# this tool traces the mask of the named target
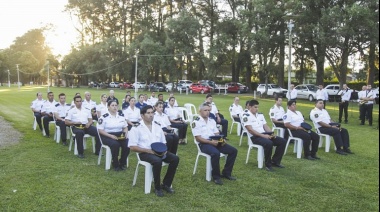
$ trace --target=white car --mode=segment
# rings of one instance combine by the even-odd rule
[[[338,95],[338,93],[340,89],[340,85],[338,84],[331,84],[329,85],[328,85],[324,88],[327,92],[329,96],[334,96]]]
[[[294,88],[297,90],[297,99],[308,99],[310,101],[314,101],[316,98],[316,92],[318,88],[318,87],[312,84],[300,84],[302,85],[298,85]]]
[[[110,82],[109,85],[110,88],[118,88],[119,87],[119,83],[117,82]]]
[[[167,83],[165,87],[166,87],[166,92],[171,92],[173,89],[173,83]]]
[[[146,87],[146,83],[144,82],[138,82],[136,83],[137,82],[133,83],[133,86],[134,88],[143,89]]]
[[[285,97],[287,92],[287,90],[282,88],[279,86],[275,84],[267,84],[268,88],[267,93],[268,96],[279,97]],[[266,88],[265,84],[259,84],[257,88],[257,95],[261,97],[263,93],[264,93]]]
[[[179,80],[179,82],[177,83],[182,85],[182,87],[187,88],[185,87],[189,88],[189,87],[193,82],[189,80]]]

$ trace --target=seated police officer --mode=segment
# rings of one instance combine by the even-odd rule
[[[31,107],[32,110],[36,119],[36,121],[38,125],[40,130],[42,131],[43,128],[42,127],[41,119],[42,117],[41,111],[43,104],[45,100],[42,99],[42,93],[40,92],[36,93],[37,99],[32,102]]]
[[[109,146],[111,150],[112,156],[112,164],[115,171],[125,170],[126,160],[128,156],[130,151],[128,147],[128,138],[127,140],[128,126],[127,121],[126,121],[122,112],[118,112],[118,103],[114,100],[110,100],[107,104],[109,112],[101,116],[98,121],[97,127],[103,144]],[[118,159],[120,148],[121,150],[121,155],[120,160]]]
[[[258,113],[259,106],[259,102],[256,100],[251,100],[249,103],[249,107],[248,112],[245,112],[242,117],[243,121],[242,122],[248,133],[251,139],[252,143],[262,146],[264,148],[265,164],[267,171],[273,171],[272,166],[283,168],[285,167],[281,163],[282,157],[284,153],[286,145],[286,140],[280,137],[274,136],[273,133],[266,123],[263,113]],[[271,159],[273,146],[277,146],[276,147],[275,153]]]
[[[291,131],[293,136],[299,138],[301,138],[303,141],[304,154],[304,158],[310,160],[320,159],[316,154],[318,150],[319,141],[319,137],[317,133],[311,131],[311,126],[310,129],[305,129],[308,124],[304,124],[304,118],[301,112],[296,110],[297,108],[296,103],[294,100],[290,100],[287,104],[288,106],[288,110],[286,114],[285,114],[283,118],[285,126],[286,127]],[[310,143],[312,147],[310,151]]]
[[[285,133],[284,134],[284,139],[287,140],[289,136],[287,129],[284,124],[283,117],[285,113],[285,111],[283,107],[282,106],[282,99],[283,98],[277,97],[275,99],[275,105],[270,109],[269,114],[270,117],[273,124],[277,127],[283,128]]]
[[[139,153],[140,160],[150,163],[153,167],[153,174],[155,190],[155,194],[160,197],[164,196],[162,189],[169,193],[174,193],[174,191],[171,187],[176,171],[177,167],[179,163],[179,157],[171,152],[167,152],[164,156],[158,154],[153,151],[151,145],[158,142],[166,144],[166,142],[163,130],[161,128],[160,124],[153,122],[154,113],[152,106],[149,105],[142,108],[140,112],[142,119],[138,125],[134,125],[129,133],[129,143],[128,145],[132,151]],[[162,162],[170,163],[169,164],[166,174],[161,185],[161,178],[160,178],[162,166]]]
[[[229,180],[236,180],[236,178],[231,175],[232,171],[237,155],[237,149],[224,142],[222,143],[217,140],[212,139],[212,137],[220,134],[216,126],[216,123],[213,119],[209,118],[211,107],[209,103],[205,102],[199,106],[199,112],[200,116],[195,119],[192,124],[192,133],[196,140],[200,143],[198,144],[201,150],[201,151],[211,156],[212,175],[214,183],[220,185],[224,185],[220,178],[223,177]],[[224,168],[221,176],[220,172],[219,161],[220,163],[220,152],[228,155]]]
[[[54,96],[53,92],[48,92],[47,97],[48,95],[48,100],[45,101],[42,106],[41,113],[43,117],[42,119],[44,130],[46,134],[45,136],[48,137],[50,137],[49,124],[50,121],[54,121],[53,114],[55,106],[58,103],[54,100]]]
[[[339,123],[335,123],[332,121],[328,113],[324,108],[324,104],[322,99],[320,99],[316,101],[315,108],[311,111],[310,116],[315,126],[315,128],[318,128],[321,133],[333,136],[336,148],[336,153],[343,155],[352,154],[351,150],[349,148],[350,144],[349,140],[349,136],[348,132],[345,128],[341,128]]]
[[[81,96],[75,96],[74,101],[75,107],[70,109],[67,116],[65,118],[65,125],[72,126],[72,130],[75,135],[76,142],[78,151],[78,158],[84,158],[84,153],[83,138],[85,134],[88,134],[95,137],[96,141],[95,150],[95,154],[98,155],[100,150],[101,146],[98,134],[96,128],[92,125],[93,121],[90,109],[82,107],[82,100]]]
[[[68,112],[71,108],[71,104],[66,104],[66,97],[64,93],[60,93],[62,94],[59,94],[59,104],[58,102],[55,106],[54,115],[56,123],[56,125],[60,128],[62,144],[65,146],[67,145],[67,134],[66,129],[65,118]]]

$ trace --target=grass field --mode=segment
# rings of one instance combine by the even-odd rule
[[[24,135],[20,143],[0,149],[0,211],[150,211],[154,210],[165,211],[379,211],[379,131],[372,127],[359,125],[358,116],[358,106],[351,102],[349,108],[349,124],[342,125],[350,131],[352,155],[342,156],[334,153],[332,144],[329,153],[325,153],[322,148],[318,152],[321,161],[312,161],[297,159],[290,146],[282,161],[286,168],[269,172],[257,168],[256,150],[251,151],[249,163],[245,164],[247,149],[246,136],[242,146],[238,146],[239,139],[234,126],[232,135],[229,135],[230,143],[238,149],[239,153],[234,167],[233,176],[238,177],[237,181],[224,181],[224,186],[219,186],[205,180],[205,159],[201,158],[198,165],[197,173],[192,175],[197,150],[193,142],[190,127],[188,131],[188,144],[179,146],[180,164],[173,185],[177,193],[160,198],[153,194],[144,194],[144,171],[141,167],[136,186],[131,187],[137,161],[135,153],[131,153],[129,159],[129,168],[124,172],[104,171],[104,157],[100,166],[97,165],[97,158],[88,147],[85,151],[86,158],[82,160],[77,158],[65,147],[54,142],[52,138],[44,138],[39,131],[32,131],[33,117],[29,107],[37,91],[42,91],[46,100],[46,87],[23,87],[19,90],[15,87],[0,87],[0,114]],[[92,99],[99,102],[100,94],[109,91],[83,88],[51,88],[57,100],[59,93],[65,92],[70,103],[74,94],[79,91],[82,95],[88,89],[92,94]],[[219,109],[230,122],[228,107],[232,103],[234,95],[214,95],[214,99]],[[180,105],[189,102],[197,106],[204,101],[205,96],[200,94],[186,95],[175,94]],[[260,112],[264,113],[268,121],[268,113],[274,102],[269,99],[258,99],[260,103]],[[298,109],[307,117],[314,104],[306,101],[298,101]],[[337,120],[338,112],[337,103],[327,103],[327,109],[333,118]],[[252,94],[241,94],[241,104],[252,98]],[[122,100],[126,91],[115,90],[117,99]],[[374,109],[374,125],[376,125],[379,109],[377,104]],[[169,95],[164,92],[164,100]],[[51,134],[55,131],[51,127]]]

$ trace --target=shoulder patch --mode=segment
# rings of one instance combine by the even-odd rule
[[[270,116],[274,116],[274,115],[273,111],[270,115]]]
[[[154,123],[160,126],[162,125],[156,121],[154,121]]]
[[[192,128],[195,128],[196,127],[196,123],[194,122],[192,122]]]
[[[102,117],[106,118],[107,117],[109,116],[109,113],[105,113]]]
[[[118,115],[124,117],[124,114],[121,110],[120,112],[119,110]]]
[[[244,112],[248,112],[248,109],[245,109]]]
[[[54,106],[57,107],[61,104],[58,103]]]
[[[284,115],[283,118],[283,120],[286,120],[287,119],[287,115]]]
[[[248,120],[247,116],[246,118],[245,116],[243,119],[243,122],[247,122]]]
[[[194,120],[199,121],[201,119],[198,117]]]
[[[101,117],[98,121],[98,123],[100,126],[103,122],[103,119]]]
[[[320,116],[317,114],[315,114],[314,117],[317,118]]]
[[[66,106],[71,106],[71,104],[66,104]]]

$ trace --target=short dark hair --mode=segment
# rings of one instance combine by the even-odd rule
[[[126,96],[125,94],[125,98],[129,97],[127,96],[131,97],[131,96],[127,94]]]
[[[280,97],[276,96],[275,99],[275,101],[279,101],[277,100],[281,98],[282,100],[282,97]]]
[[[59,95],[59,99],[61,96],[66,96],[64,93],[60,93]]]
[[[158,101],[155,103],[155,107],[158,107],[160,105],[164,105],[164,104],[162,101]]]
[[[158,97],[163,96],[163,94],[161,92],[159,95],[158,93]]]
[[[150,105],[146,105],[148,106],[144,106],[140,111],[141,116],[142,115],[148,112],[146,111],[149,109],[150,109],[154,110],[152,106]]]
[[[82,99],[83,98],[79,95],[75,95],[77,96],[74,96],[73,100],[76,101],[74,100],[78,98]]]
[[[206,95],[206,99],[210,97],[212,97],[212,93],[211,95],[210,93]]]
[[[287,105],[288,107],[292,105],[294,102],[296,105],[296,101],[292,100],[289,100],[287,103]]]
[[[315,101],[315,105],[316,104],[320,101],[324,102],[324,100],[322,99],[318,99]]]
[[[50,92],[47,93],[47,95],[52,94],[54,93],[50,91]]]
[[[170,96],[169,101],[171,101],[171,99],[175,99],[175,97],[171,97]]]
[[[116,100],[110,100],[107,102],[107,106],[109,106],[114,102],[118,105]]]
[[[248,104],[250,106],[260,105],[259,104],[259,102],[258,101],[253,99],[254,100],[250,100]]]

